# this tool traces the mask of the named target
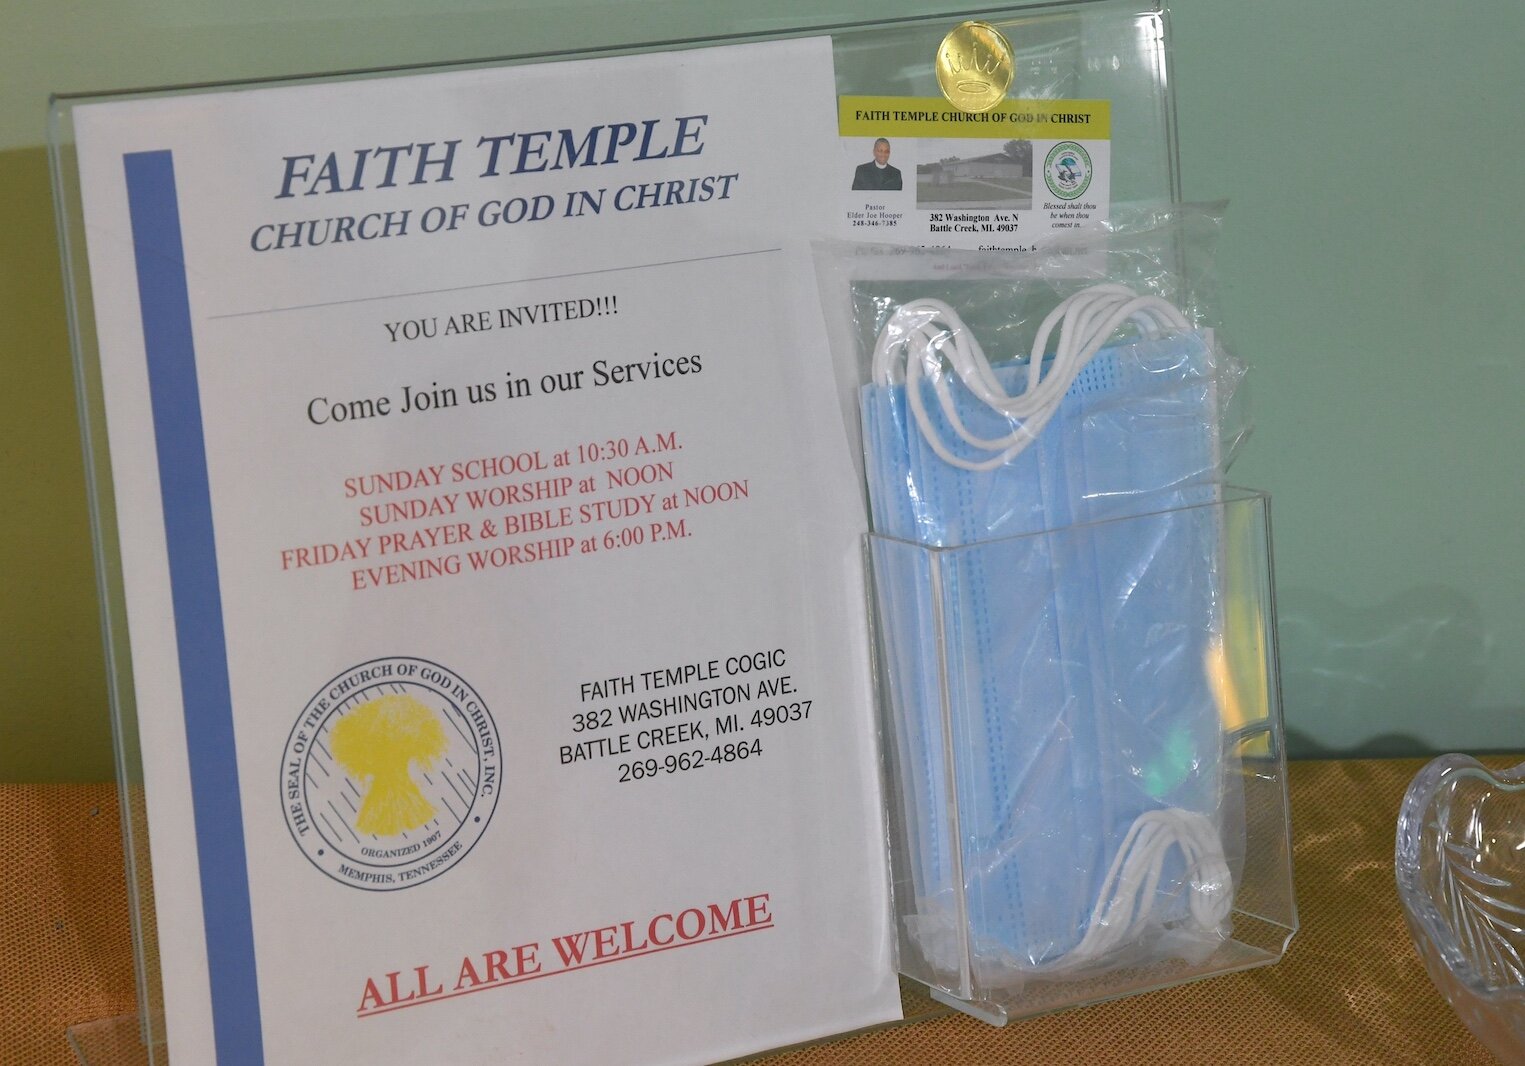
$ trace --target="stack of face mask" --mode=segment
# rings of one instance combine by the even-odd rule
[[[873,548],[881,640],[895,708],[895,761],[911,839],[911,874],[917,898],[910,931],[934,967],[951,969],[967,928],[973,961],[987,980],[1092,971],[1101,966],[1206,955],[1224,934],[1233,890],[1221,832],[1221,726],[1205,666],[1218,612],[1217,368],[1211,335],[1194,331],[1170,304],[1108,284],[1079,293],[1058,306],[1041,328],[1028,361],[992,365],[951,307],[933,300],[901,306],[882,330],[860,408],[875,533],[948,550],[934,552],[879,538]]]

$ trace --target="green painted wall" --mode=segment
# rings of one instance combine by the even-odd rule
[[[1227,318],[1236,348],[1253,362],[1257,431],[1234,477],[1274,492],[1285,706],[1294,754],[1423,752],[1450,748],[1518,750],[1525,741],[1525,545],[1522,483],[1525,307],[1516,290],[1525,235],[1525,149],[1515,131],[1517,102],[1525,97],[1525,4],[1492,0],[1445,10],[1413,0],[1253,3],[1243,0],[1182,0],[1172,7],[1185,194],[1232,201],[1221,263]],[[0,469],[0,595],[0,780],[96,780],[111,777],[110,740],[82,471],[45,153],[46,94],[360,67],[787,27],[862,16],[864,6],[839,0],[538,2],[534,0],[145,0],[137,5],[10,0],[0,18]],[[877,17],[960,10],[960,4],[880,0]]]
[[[0,703],[0,781],[103,780],[112,776],[105,678],[80,443],[47,158],[42,147],[0,149],[0,451],[0,667],[4,696]]]
[[[1178,101],[1186,195],[1230,197],[1230,219],[1222,260],[1227,319],[1243,353],[1253,361],[1258,430],[1235,477],[1273,492],[1285,709],[1294,752],[1418,753],[1451,749],[1519,749],[1525,745],[1525,483],[1519,468],[1525,453],[1525,301],[1520,297],[1525,150],[1518,132],[1518,102],[1525,97],[1525,5],[1507,1],[1438,6],[1414,0],[1262,3],[1186,0],[1175,9]]]

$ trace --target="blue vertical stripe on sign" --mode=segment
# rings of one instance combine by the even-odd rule
[[[196,364],[172,153],[165,150],[126,154],[124,162],[162,497],[190,774],[218,1066],[260,1066],[264,1062],[245,847],[221,599]]]

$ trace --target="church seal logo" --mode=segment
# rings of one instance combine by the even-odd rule
[[[281,765],[281,792],[286,823],[301,852],[324,874],[350,887],[374,891],[400,890],[434,879],[464,859],[483,834],[496,807],[501,785],[501,752],[496,725],[484,701],[464,680],[443,666],[418,658],[400,656],[374,659],[345,671],[326,683],[304,707],[286,742]]]
[[[1044,177],[1049,190],[1054,196],[1066,200],[1073,200],[1083,195],[1090,185],[1093,173],[1091,158],[1081,145],[1072,141],[1058,143],[1051,149],[1045,158]]]

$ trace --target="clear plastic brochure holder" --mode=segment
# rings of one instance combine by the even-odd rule
[[[307,83],[609,57],[824,35],[831,37],[838,95],[932,99],[941,95],[933,60],[943,35],[967,18],[997,27],[1013,45],[1015,75],[1006,95],[1011,99],[1106,101],[1110,109],[1110,189],[1113,202],[1177,199],[1179,190],[1167,16],[1159,0],[1065,0],[852,24],[805,24],[763,32],[518,56],[472,57],[448,64],[292,76],[272,59],[268,78],[245,82],[62,96],[52,102],[50,138],[107,659],[138,985],[138,1016],[71,1030],[71,1043],[83,1063],[168,1063],[148,818],[120,544],[75,143],[73,108],[109,99],[214,92],[284,83]],[[1238,633],[1255,634],[1266,657],[1234,674],[1252,679],[1242,721],[1223,727],[1235,810],[1248,826],[1241,849],[1231,857],[1236,887],[1232,937],[1204,960],[1084,981],[1035,978],[1019,990],[992,985],[981,966],[976,868],[999,835],[971,839],[952,803],[937,808],[953,847],[933,858],[917,853],[920,829],[907,818],[906,738],[895,730],[905,684],[937,684],[946,696],[961,684],[952,648],[938,678],[904,679],[885,673],[885,656],[879,658],[901,972],[945,1003],[995,1021],[1275,960],[1294,923],[1290,893],[1282,752],[1278,733],[1264,497],[1231,492],[1200,509],[1201,521],[1182,523],[1183,537],[1206,521],[1235,532],[1223,540]],[[1030,565],[1046,552],[1073,549],[1097,531],[1076,529],[954,549],[937,549],[881,537],[870,537],[868,559],[876,573],[891,568],[922,576],[944,623],[968,605],[949,595],[961,566],[997,551]],[[942,747],[933,755],[947,797],[958,793],[969,724],[954,701],[941,702]],[[908,1021],[941,1011],[908,984],[903,997]],[[931,886],[953,909],[934,914],[922,907]],[[1212,640],[1223,618],[1185,619]],[[918,916],[949,925],[930,936],[914,930]],[[880,601],[879,618],[898,608]]]
[[[870,533],[866,541],[873,591],[897,929],[902,973],[930,987],[933,997],[994,1024],[1276,962],[1296,928],[1275,656],[1268,499],[1258,492],[1224,487],[1186,505],[954,547],[939,547]],[[1193,813],[1173,819],[1167,803],[1188,803],[1211,813],[1212,826]]]

